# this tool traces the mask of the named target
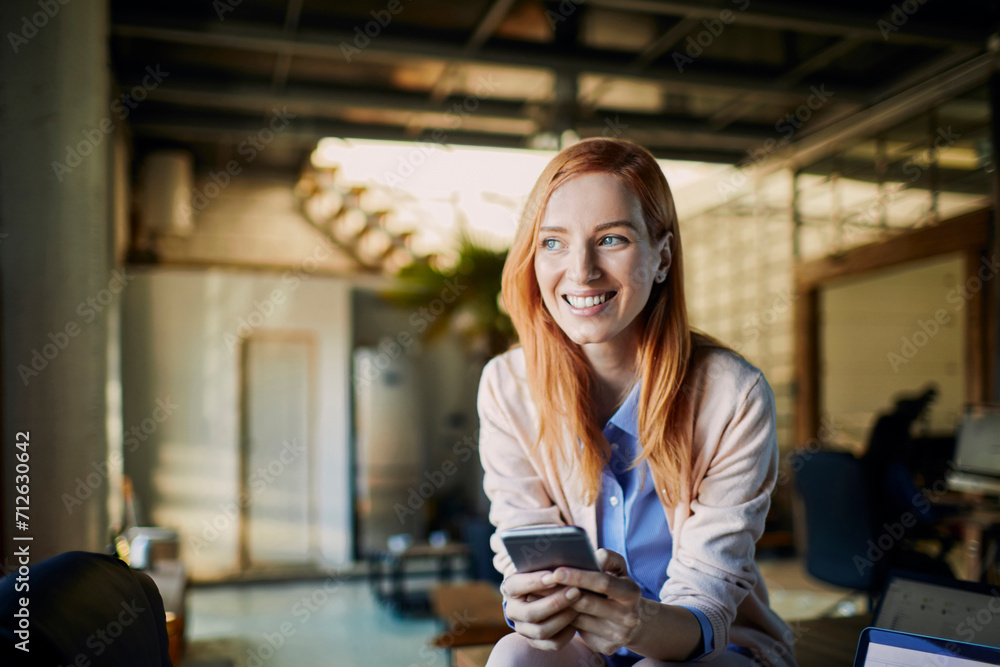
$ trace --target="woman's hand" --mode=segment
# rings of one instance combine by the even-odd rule
[[[614,552],[599,548],[596,555],[601,572],[586,571],[568,568],[558,568],[551,575],[543,576],[539,582],[543,585],[562,585],[571,590],[581,589],[582,593],[571,605],[571,610],[578,612],[570,627],[575,629],[590,648],[602,654],[611,654],[623,646],[630,645],[639,637],[643,623],[660,605],[642,598],[640,587],[629,578],[625,558]]]
[[[529,640],[529,644],[536,649],[554,651],[562,648],[575,636],[576,630],[571,624],[577,616],[577,612],[571,608],[572,603],[580,599],[581,593],[577,588],[543,583],[542,579],[553,576],[549,571],[513,574],[506,578],[501,587],[506,603],[505,611],[507,618],[514,622],[515,630]],[[560,568],[570,572],[582,572],[566,568]]]

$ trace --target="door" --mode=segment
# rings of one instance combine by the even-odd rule
[[[313,370],[315,366],[315,340],[309,333],[282,331],[259,331],[244,342],[242,360],[241,514],[241,566],[243,570],[264,566],[303,566],[313,563],[315,551],[315,529],[312,480],[310,474],[313,451],[312,440]]]

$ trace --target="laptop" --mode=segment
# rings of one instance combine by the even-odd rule
[[[961,581],[893,569],[889,573],[886,584],[871,623],[875,628],[925,636],[939,637],[949,641],[970,642],[1000,649],[1000,587],[973,582]]]
[[[967,409],[957,435],[955,458],[946,476],[947,487],[954,491],[1000,496],[1000,405],[970,405]]]
[[[987,667],[1000,666],[1000,649],[980,645],[869,627],[861,633],[853,667]]]

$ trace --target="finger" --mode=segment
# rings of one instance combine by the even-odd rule
[[[568,587],[576,587],[628,603],[633,602],[640,594],[639,586],[626,576],[617,576],[602,572],[596,572],[560,567],[550,576],[544,579],[545,583],[558,583]]]
[[[542,578],[547,575],[552,573],[549,571],[537,571],[539,572],[519,573],[508,576],[501,585],[501,591],[504,596],[508,598],[513,597],[522,597],[530,593],[539,594],[552,587],[552,583],[543,583]]]
[[[577,615],[576,611],[572,609],[566,609],[561,612],[550,617],[539,623],[521,622],[515,622],[515,630],[524,636],[533,639],[549,639],[561,632],[573,622]]]
[[[576,634],[576,629],[570,625],[565,628],[548,639],[540,640],[528,639],[528,643],[534,648],[547,651],[553,651],[561,649],[567,645],[573,638]]]
[[[603,548],[597,550],[596,555],[597,561],[601,571],[621,576],[627,576],[627,564],[623,556],[613,551]]]
[[[570,604],[571,608],[580,613],[606,620],[612,623],[623,625],[632,625],[631,617],[636,615],[625,606],[612,599],[602,597],[596,594],[584,592],[579,598]]]
[[[579,599],[581,594],[579,590],[574,588],[556,592],[543,598],[532,601],[527,601],[517,598],[509,599],[507,605],[507,616],[512,620],[533,623],[539,623],[560,612],[569,608],[571,604]]]
[[[599,654],[609,655],[617,651],[623,644],[616,644],[600,634],[594,633],[576,628],[577,633],[587,646]]]
[[[541,590],[534,593],[530,593],[520,598],[529,602],[543,598],[556,592],[565,590],[567,587],[560,585],[556,585]]]

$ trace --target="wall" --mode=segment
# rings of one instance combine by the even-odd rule
[[[857,454],[863,453],[877,413],[891,409],[897,394],[916,395],[931,381],[937,384],[940,393],[929,411],[928,425],[933,432],[954,433],[965,397],[964,348],[966,303],[961,300],[956,289],[965,275],[964,257],[947,256],[913,263],[860,279],[843,281],[822,290],[820,301],[820,364],[822,375],[820,415],[838,424],[838,444],[851,445]],[[933,318],[942,311],[940,322]]]
[[[773,175],[739,199],[719,205],[703,213],[681,218],[679,222],[684,253],[686,293],[691,324],[727,343],[763,371],[775,394],[779,446],[784,450],[800,444],[792,442],[793,380],[792,324],[794,301],[791,193],[791,174],[783,171]],[[727,183],[732,176],[727,172],[718,177],[718,183]]]
[[[350,558],[351,504],[349,479],[351,314],[348,284],[343,281],[293,269],[272,273],[210,269],[133,268],[135,275],[123,301],[122,328],[125,447],[125,472],[132,477],[149,522],[180,530],[183,556],[196,580],[232,575],[238,566],[238,531],[234,504],[238,499],[239,469],[239,335],[258,329],[292,329],[312,331],[319,341],[318,372],[314,433],[318,464],[313,471],[319,522],[322,566],[344,565]],[[129,435],[135,426],[139,430],[132,441]]]
[[[2,548],[6,568],[14,545],[12,535],[31,536],[31,562],[71,549],[102,550],[108,541],[109,505],[116,468],[104,465],[115,453],[108,435],[113,426],[114,368],[115,340],[112,326],[120,289],[112,256],[111,148],[117,128],[110,107],[107,2],[53,4],[55,15],[46,15],[35,0],[8,0],[0,4],[0,25],[5,26],[5,52],[0,61],[0,252],[2,263],[2,351],[3,479]],[[14,526],[15,432],[30,431],[29,460],[30,509],[26,529]]]

